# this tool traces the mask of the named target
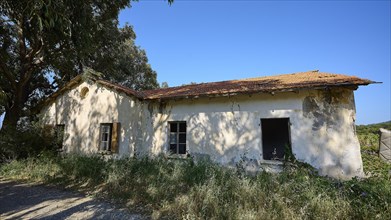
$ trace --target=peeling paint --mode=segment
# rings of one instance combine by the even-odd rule
[[[276,162],[262,160],[262,145],[260,125],[260,118],[289,118],[291,123],[291,133],[292,151],[296,158],[310,164],[319,169],[322,174],[341,178],[363,175],[361,156],[357,139],[352,128],[354,111],[353,90],[342,90],[335,93],[328,91],[312,91],[297,93],[276,94],[273,96],[265,94],[261,94],[250,96],[237,96],[229,98],[199,99],[195,101],[182,100],[168,103],[167,107],[171,108],[170,114],[166,112],[165,121],[186,120],[190,132],[187,137],[187,145],[191,155],[207,154],[214,161],[227,166],[234,166],[247,151],[246,157],[255,162],[248,166],[250,170],[256,163],[259,170],[266,164],[276,164]],[[149,155],[156,155],[166,152],[168,139],[166,130],[156,127],[154,141],[155,151],[150,151]]]
[[[121,122],[119,150],[119,155],[129,156],[133,156],[138,134],[137,126],[140,119],[140,102],[120,93],[109,90],[104,87],[86,82],[64,93],[60,96],[56,98],[52,104],[45,108],[42,112],[42,119],[45,124],[64,124],[65,128],[64,132],[65,136],[63,145],[65,153],[81,153],[92,154],[99,152],[99,135],[100,123],[106,123]],[[89,95],[84,98],[80,97],[80,92],[82,88],[89,88]]]
[[[355,114],[353,89],[308,90],[295,93],[289,92],[272,94],[263,94],[241,95],[212,98],[206,98],[159,101],[141,101],[98,85],[87,83],[83,83],[56,98],[53,104],[49,106],[43,111],[44,121],[53,124],[65,124],[65,131],[67,137],[63,144],[67,147],[67,152],[92,153],[98,153],[99,137],[99,123],[113,122],[117,121],[121,123],[120,148],[119,156],[148,156],[153,157],[168,153],[169,137],[168,122],[173,121],[186,121],[187,125],[186,147],[189,154],[196,160],[209,160],[227,166],[236,167],[240,162],[249,173],[261,170],[278,171],[281,162],[263,159],[261,118],[289,118],[292,152],[298,160],[308,163],[318,169],[321,174],[341,178],[347,178],[363,175],[362,163],[359,144],[353,129]],[[90,94],[82,100],[77,92],[84,87],[88,87]]]

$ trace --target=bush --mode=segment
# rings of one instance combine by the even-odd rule
[[[381,135],[372,133],[368,133],[366,134],[359,134],[358,137],[359,142],[361,147],[371,148],[369,149],[373,151],[378,151],[379,145],[379,140],[380,136]]]
[[[191,159],[181,160],[170,160],[162,158],[152,159],[145,158],[137,160],[132,158],[117,160],[108,160],[101,156],[85,157],[87,156],[70,155],[63,158],[57,157],[50,154],[42,154],[36,157],[4,164],[0,168],[0,175],[9,178],[66,185],[71,185],[79,189],[94,190],[98,196],[116,200],[126,204],[131,208],[137,208],[141,206],[151,214],[153,218],[200,219],[351,219],[363,219],[370,218],[391,219],[391,186],[389,178],[382,173],[363,180],[355,179],[345,182],[318,176],[315,170],[304,164],[287,165],[282,173],[276,174],[262,172],[254,176],[247,176],[239,174],[236,170],[226,168],[207,162],[194,163]]]
[[[38,124],[31,123],[26,123],[22,126],[18,126],[17,130],[6,130],[2,129],[0,132],[0,164],[9,161],[31,157],[35,157],[43,152],[49,152],[55,153],[57,148],[56,143],[55,130],[49,127],[44,129]]]
[[[18,141],[23,157],[0,165],[0,176],[8,178],[72,186],[76,189],[94,191],[97,196],[103,197],[127,204],[131,208],[139,208],[140,206],[155,218],[196,219],[365,219],[391,219],[391,166],[378,158],[378,134],[371,132],[359,133],[359,138],[362,148],[362,155],[364,166],[364,170],[369,177],[365,179],[355,179],[344,182],[318,176],[316,171],[308,165],[295,162],[286,163],[283,172],[276,174],[261,172],[254,176],[245,175],[240,164],[234,169],[224,168],[210,162],[202,161],[196,163],[190,158],[182,160],[159,158],[153,159],[143,158],[139,159],[129,158],[117,160],[107,159],[101,155],[92,156],[68,155],[64,157],[57,156],[53,150],[46,151],[39,153],[28,149],[27,143],[40,144],[32,138],[39,138],[37,133],[32,133],[25,139],[21,137]],[[55,146],[47,138],[42,145]],[[367,131],[364,126],[362,130]]]
[[[374,124],[364,125],[360,125],[356,126],[356,128],[357,134],[361,135],[362,134],[367,134],[371,133],[373,134],[377,134],[379,133],[379,129],[382,128],[389,130],[391,130],[391,121],[388,121],[386,122]]]
[[[380,136],[379,129],[382,128],[391,129],[391,121],[382,123],[369,125],[363,125],[357,126],[358,139],[360,143],[361,147],[361,153],[364,166],[364,170],[366,174],[373,177],[377,177],[385,179],[391,181],[391,174],[390,176],[391,168],[391,164],[388,164],[384,161],[379,158],[379,146],[380,140],[379,142]]]

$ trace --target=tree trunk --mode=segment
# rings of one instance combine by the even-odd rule
[[[25,86],[18,86],[17,91],[14,92],[13,98],[11,102],[11,106],[7,107],[6,108],[5,115],[2,128],[1,130],[4,131],[15,131],[17,127],[17,124],[19,120],[23,115],[22,114],[23,109],[25,105],[26,99],[26,88],[23,87]]]
[[[24,134],[23,136],[23,131],[18,130],[18,122],[20,118],[24,116],[24,108],[26,104],[27,98],[26,91],[26,86],[18,85],[16,90],[13,95],[11,100],[9,100],[5,110],[5,115],[2,127],[0,131],[0,142],[2,154],[0,160],[14,158],[24,158],[28,155],[30,150],[32,149],[29,145],[29,140],[26,140]]]

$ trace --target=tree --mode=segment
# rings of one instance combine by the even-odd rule
[[[169,88],[169,84],[166,82],[162,82],[161,84],[161,88]]]
[[[191,83],[182,84],[181,86],[194,85],[199,84],[201,83],[193,82],[189,82]]]
[[[107,56],[104,60],[98,60],[90,65],[93,69],[103,73],[103,78],[127,87],[137,90],[144,90],[158,88],[157,75],[148,63],[148,59],[145,51],[136,46],[134,42],[135,38],[134,32],[130,37],[123,42],[116,51],[110,51],[111,56]],[[122,31],[133,32],[130,26],[126,26]],[[102,53],[106,53],[103,50]]]
[[[24,115],[28,115],[38,101],[52,93],[58,86],[62,86],[72,78],[82,72],[84,67],[91,67],[104,73],[105,78],[114,79],[126,85],[135,77],[140,78],[156,77],[156,73],[148,66],[145,52],[134,45],[135,34],[130,26],[126,26],[122,29],[118,28],[118,15],[120,10],[131,5],[129,0],[19,0],[1,0],[0,5],[0,111],[6,113],[2,129],[16,129],[18,120]],[[129,74],[126,78],[117,71],[124,71],[125,67],[132,67],[137,73],[133,75],[128,68],[124,74]],[[135,86],[133,88],[146,88],[147,81]],[[131,63],[127,63],[127,59],[134,57]],[[151,85],[155,83],[152,78]],[[126,54],[120,54],[123,50]]]
[[[91,0],[85,1],[22,0],[3,0],[0,4],[0,42],[1,46],[0,57],[0,67],[1,87],[7,97],[4,103],[6,114],[4,120],[3,128],[15,128],[19,119],[23,114],[23,110],[36,99],[49,93],[53,89],[47,75],[52,71],[55,75],[55,82],[60,85],[82,71],[84,64],[91,62],[91,55],[100,55],[96,53],[104,43],[109,47],[115,47],[124,37],[117,27],[119,10],[129,5],[128,0],[112,1],[97,1]]]

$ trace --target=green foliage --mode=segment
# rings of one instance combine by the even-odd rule
[[[61,169],[58,162],[60,159],[53,155],[52,153],[46,152],[30,158],[18,160],[14,160],[6,164],[2,164],[0,170],[0,176],[5,174],[8,176],[23,180],[27,180],[37,182],[43,182],[50,181],[53,177],[55,175],[59,173]]]
[[[169,88],[169,86],[167,82],[162,82],[160,86],[160,88]]]
[[[134,37],[126,40],[121,44],[117,50],[111,52],[111,56],[110,59],[105,58],[96,62],[96,65],[90,65],[95,69],[100,71],[104,73],[104,78],[124,86],[137,90],[143,90],[154,89],[159,87],[157,80],[157,74],[151,67],[148,63],[148,59],[145,51],[136,46],[134,42],[135,38],[135,34]],[[132,27],[124,27],[130,29]]]
[[[0,5],[0,113],[6,112],[2,129],[15,129],[21,117],[34,115],[39,108],[38,103],[77,75],[82,73],[86,66],[103,73],[103,78],[137,89],[157,88],[156,72],[149,66],[145,51],[134,45],[135,34],[131,26],[127,25],[119,29],[118,17],[120,10],[130,6],[131,0],[82,0],[1,0]],[[169,5],[174,1],[169,0]]]
[[[261,172],[254,176],[247,176],[243,170],[243,166],[239,163],[236,169],[228,169],[206,161],[195,162],[190,158],[184,160],[159,158],[153,159],[144,158],[138,159],[131,158],[116,160],[106,158],[100,155],[91,157],[75,155],[68,155],[64,157],[58,157],[51,151],[21,160],[14,160],[0,166],[0,176],[13,179],[73,186],[79,189],[97,192],[97,196],[109,198],[126,204],[133,209],[141,207],[155,218],[192,219],[349,219],[391,219],[391,166],[378,158],[378,135],[370,132],[358,135],[362,146],[362,155],[365,173],[370,177],[363,179],[354,179],[344,182],[318,176],[316,170],[306,164],[299,163],[292,158],[291,162],[286,162],[282,172],[278,174]]]
[[[377,150],[379,147],[379,140],[380,136],[377,132],[377,134],[373,133],[367,133],[363,134],[358,134],[358,138],[360,145],[360,146],[364,147],[368,147],[372,149],[373,150]]]
[[[391,121],[387,121],[387,122],[380,123],[367,125],[360,125],[356,126],[356,130],[357,134],[362,135],[366,135],[371,133],[372,134],[377,134],[379,133],[379,129],[382,128],[389,130],[391,130]]]
[[[368,154],[378,154],[380,137],[380,133],[379,129],[382,128],[386,129],[391,130],[391,121],[387,121],[389,122],[377,123],[379,124],[362,125],[356,126],[356,132],[358,136],[359,141],[363,151],[364,151]]]
[[[358,137],[361,147],[362,157],[364,166],[364,170],[367,175],[374,176],[388,177],[389,180],[391,180],[389,173],[391,172],[391,164],[388,164],[384,161],[379,158],[379,150],[380,136],[379,129],[383,128],[391,130],[391,121],[387,121],[389,122],[377,123],[379,124],[363,125],[357,126],[357,131]]]
[[[154,218],[195,219],[346,219],[391,219],[391,186],[388,175],[379,175],[364,179],[355,179],[344,182],[318,176],[314,170],[307,165],[296,163],[290,166],[285,166],[283,172],[279,174],[274,174],[262,172],[254,176],[247,176],[239,175],[235,169],[227,169],[205,161],[196,163],[190,159],[182,160],[168,160],[163,158],[151,159],[144,158],[138,160],[134,159],[108,160],[101,156],[88,157],[84,156],[70,155],[63,158],[53,156],[49,154],[5,164],[0,167],[0,175],[8,178],[21,179],[40,182],[64,184],[89,190],[93,189],[99,192],[97,196],[102,196],[120,201],[133,208],[138,208],[141,204]]]
[[[23,126],[18,126],[18,131],[10,130],[6,130],[0,133],[0,163],[8,161],[30,157],[35,157],[43,152],[45,153],[50,152],[55,153],[58,148],[57,144],[58,142],[55,136],[55,130],[50,127],[42,129],[42,128],[39,124],[23,123]]]
[[[361,153],[364,166],[364,170],[367,175],[376,177],[380,177],[385,178],[391,181],[391,174],[390,176],[391,168],[391,164],[389,164],[382,160],[379,156],[379,145],[375,146],[368,146],[362,145],[362,148]]]

